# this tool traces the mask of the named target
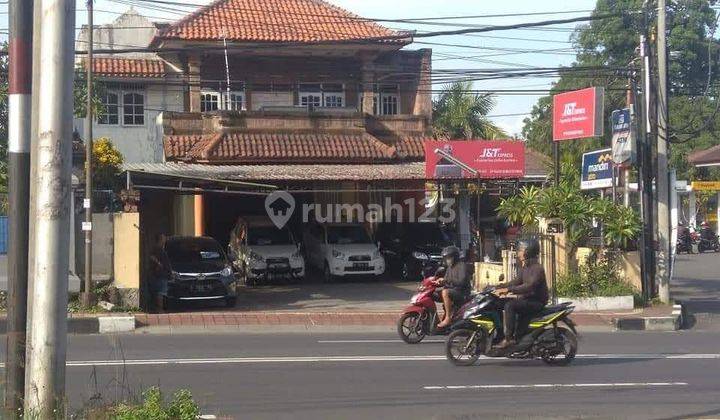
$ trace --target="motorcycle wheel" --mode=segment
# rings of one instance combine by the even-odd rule
[[[553,355],[546,355],[542,356],[542,360],[547,364],[553,366],[566,366],[572,362],[576,355],[578,346],[577,345],[577,336],[569,330],[563,327],[557,329],[560,337],[562,349],[560,353]]]
[[[418,313],[414,312],[410,312],[403,315],[398,321],[397,330],[402,340],[408,344],[416,344],[421,342],[427,334],[426,329],[422,322]]]
[[[484,349],[480,341],[484,344],[483,338],[484,334],[479,330],[476,335],[474,330],[461,329],[452,332],[448,337],[446,343],[446,357],[451,363],[457,366],[469,366],[474,364],[478,359]],[[474,336],[473,343],[468,341]]]

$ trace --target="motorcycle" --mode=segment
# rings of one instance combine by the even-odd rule
[[[439,320],[436,303],[440,301],[435,292],[440,286],[436,282],[436,276],[427,276],[422,281],[419,286],[416,294],[411,297],[411,305],[405,308],[397,324],[397,331],[403,341],[409,344],[416,344],[420,342],[428,335],[446,335],[450,330],[450,328],[438,329],[437,326]],[[454,323],[459,318],[466,308],[462,305],[454,314],[452,319]],[[470,302],[464,302],[465,305]]]
[[[698,252],[702,253],[705,251],[709,251],[720,252],[720,242],[717,235],[713,232],[708,229],[707,231],[702,230],[699,236],[698,248]]]
[[[446,357],[453,364],[459,366],[469,366],[475,363],[481,355],[488,357],[504,357],[512,359],[532,359],[539,358],[549,365],[556,366],[563,366],[572,362],[578,350],[576,327],[569,315],[575,310],[570,302],[548,307],[530,317],[521,317],[518,321],[518,343],[502,350],[494,346],[503,338],[502,313],[505,300],[493,294],[495,288],[488,288],[475,296],[464,312],[462,318],[453,324],[452,331],[446,340]]]
[[[678,237],[676,244],[676,253],[679,254],[683,253],[692,254],[693,252],[693,240],[691,235],[687,234],[686,236],[682,237]]]

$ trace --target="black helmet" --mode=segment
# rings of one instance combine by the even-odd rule
[[[441,255],[443,259],[447,258],[452,257],[456,260],[459,259],[460,255],[460,251],[458,247],[454,246],[448,246],[442,249]]]
[[[530,239],[523,239],[518,242],[518,249],[524,248],[525,252],[525,258],[535,258],[539,257],[540,247],[539,243],[537,239],[532,238]]]

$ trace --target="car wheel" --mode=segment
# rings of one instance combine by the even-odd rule
[[[327,283],[329,283],[333,281],[334,277],[331,272],[329,265],[326,261],[324,265],[323,276],[323,280]]]

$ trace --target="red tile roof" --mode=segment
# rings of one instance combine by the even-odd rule
[[[369,134],[363,133],[354,134],[316,133],[249,133],[230,133],[214,135],[173,135],[165,136],[164,141],[165,159],[170,160],[186,160],[199,162],[252,163],[351,163],[385,161],[392,160],[396,156],[394,147],[388,146]]]
[[[93,59],[93,71],[97,76],[127,78],[156,78],[166,76],[166,65],[164,61],[157,59],[134,59],[111,57],[97,57]]]
[[[172,39],[209,41],[226,40],[238,42],[283,42],[304,43],[375,39],[393,37],[390,41],[404,44],[409,43],[410,35],[396,32],[321,0],[217,0],[193,13],[162,31],[155,39]]]
[[[688,162],[694,165],[707,165],[720,164],[720,145],[716,145],[707,149],[694,151],[689,154],[687,158]]]

